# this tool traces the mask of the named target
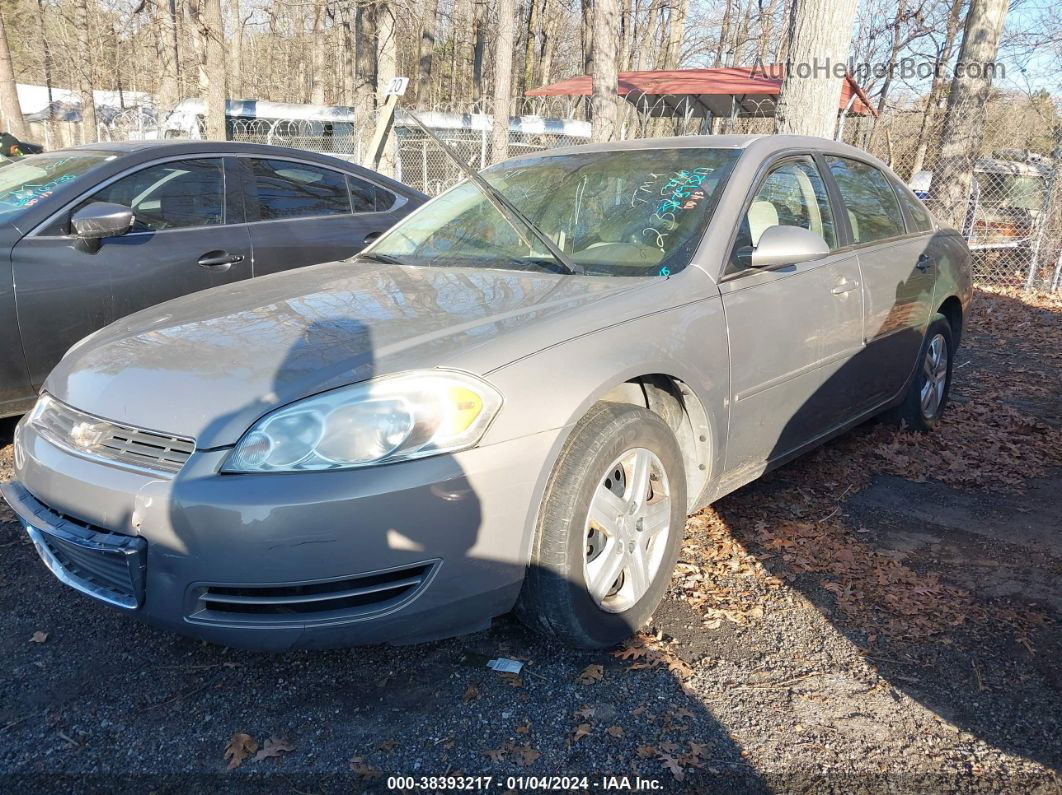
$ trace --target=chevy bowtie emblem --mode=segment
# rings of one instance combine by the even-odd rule
[[[79,422],[70,430],[70,440],[78,447],[86,450],[95,446],[102,440],[103,432],[102,428],[98,425],[87,422]]]

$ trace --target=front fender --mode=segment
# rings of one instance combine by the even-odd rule
[[[545,460],[534,464],[540,467],[534,504],[539,505],[549,476],[572,429],[589,408],[617,385],[643,375],[660,374],[676,378],[688,387],[704,409],[709,449],[706,477],[708,484],[715,483],[723,465],[729,414],[730,367],[726,326],[720,299],[717,295],[615,325],[549,348],[493,371],[487,378],[503,393],[504,406],[480,444],[485,446],[528,435],[561,430]],[[532,530],[537,516],[529,516]]]

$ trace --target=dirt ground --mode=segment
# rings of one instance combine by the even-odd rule
[[[506,617],[485,633],[426,645],[269,655],[227,650],[150,629],[61,585],[46,571],[6,508],[0,509],[0,773],[6,791],[148,792],[239,791],[319,793],[389,790],[389,776],[411,776],[422,790],[446,787],[426,776],[492,776],[491,790],[520,790],[530,776],[588,776],[565,784],[595,792],[616,789],[605,776],[639,776],[667,792],[862,791],[1061,792],[1062,757],[1062,299],[979,292],[959,356],[948,419],[928,437],[870,423],[691,517],[684,552],[669,594],[650,627],[624,649],[594,653],[573,652],[543,641]],[[499,654],[527,661],[519,676],[497,674],[483,664]],[[0,429],[0,477],[10,476],[10,422]]]

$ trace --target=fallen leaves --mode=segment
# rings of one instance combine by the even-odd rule
[[[572,740],[577,741],[589,735],[592,729],[592,724],[584,722],[577,726],[574,732]]]
[[[576,678],[577,683],[583,685],[589,685],[597,683],[603,678],[604,670],[602,664],[592,664],[585,667]]]
[[[480,697],[480,692],[476,683],[469,683],[462,697],[462,701],[465,703],[469,703],[479,699]]]
[[[501,747],[483,752],[492,762],[501,762],[507,759],[524,767],[530,767],[542,754],[529,744],[517,745],[511,741]]]
[[[364,757],[360,756],[355,756],[350,759],[349,766],[351,771],[360,778],[364,780],[372,780],[382,777],[382,771],[378,768],[368,763]]]
[[[244,732],[235,732],[226,744],[224,754],[224,758],[228,763],[228,769],[234,769],[240,766],[248,756],[255,753],[259,747],[256,741],[248,734]]]
[[[269,758],[277,758],[296,749],[287,739],[270,736],[261,747],[249,733],[243,732],[235,732],[226,743],[224,754],[228,769],[232,770],[240,766],[253,754],[253,762],[259,762]]]
[[[295,747],[285,739],[281,738],[270,737],[265,742],[261,748],[254,756],[254,761],[258,762],[268,758],[277,758],[296,749]]]
[[[49,636],[48,632],[39,631],[34,632],[29,641],[29,642],[33,643],[42,644],[46,642]]]

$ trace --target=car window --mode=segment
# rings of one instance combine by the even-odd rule
[[[135,172],[108,185],[77,206],[74,211],[92,202],[113,202],[133,209],[135,219],[132,231],[139,232],[217,225],[224,223],[224,181],[222,160],[218,158],[172,161],[156,164]]]
[[[772,169],[763,180],[742,217],[731,256],[733,266],[740,266],[738,255],[758,245],[761,234],[771,226],[797,226],[814,232],[824,239],[831,250],[837,247],[836,227],[825,183],[812,158],[803,157],[796,159],[788,160]]]
[[[278,160],[251,159],[250,163],[254,182],[254,192],[259,208],[259,219],[264,220],[351,214],[351,199],[344,174],[325,168],[299,162]]]
[[[932,231],[933,227],[932,219],[926,208],[914,195],[901,185],[894,185],[895,191],[906,214],[910,232],[925,232]]]
[[[852,231],[853,243],[868,243],[900,235],[906,232],[896,193],[892,188],[888,179],[880,170],[867,164],[845,158],[827,157],[829,166],[846,208]]]
[[[347,180],[354,213],[371,212],[382,209],[387,209],[386,205],[377,206],[377,187],[372,183],[347,175]]]

